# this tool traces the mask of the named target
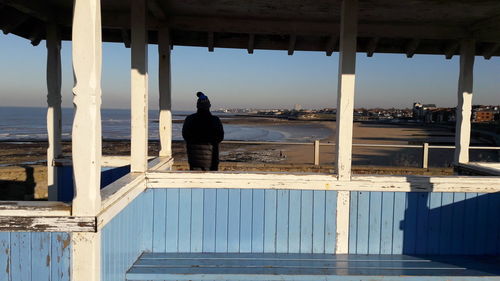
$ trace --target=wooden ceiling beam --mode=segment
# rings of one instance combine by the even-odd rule
[[[121,30],[121,34],[123,42],[126,48],[130,48],[131,44],[131,37],[128,29],[122,28]]]
[[[13,8],[19,11],[31,16],[39,19],[46,22],[53,21],[54,17],[54,14],[50,6],[45,3],[45,1],[33,0],[0,0],[0,3]]]
[[[167,18],[166,14],[164,10],[161,6],[158,0],[149,0],[148,3],[148,8],[155,18],[161,21],[165,21]]]
[[[417,50],[420,43],[420,40],[418,39],[412,39],[407,43],[405,47],[405,51],[407,58],[412,58]]]
[[[293,55],[295,48],[297,36],[295,35],[290,35],[289,42],[288,51],[288,55]]]
[[[42,29],[42,26],[39,25],[34,28],[33,29],[28,39],[30,40],[32,45],[34,46],[38,46],[43,38],[45,34],[44,25]]]
[[[376,50],[378,44],[379,38],[371,38],[367,46],[367,52],[366,50],[367,57],[372,57]]]
[[[6,35],[15,31],[15,30],[29,19],[29,16],[25,14],[20,15],[22,16],[18,16],[10,18],[7,25],[3,27],[3,33]]]
[[[249,34],[248,46],[247,48],[248,54],[253,54],[254,50],[255,40],[255,35],[253,34]]]
[[[452,59],[452,58],[456,53],[458,50],[459,46],[459,42],[457,41],[453,41],[449,43],[448,43],[445,48],[444,53],[445,53],[445,57],[447,60]]]
[[[330,36],[327,42],[325,50],[327,56],[331,56],[338,43],[339,38],[335,35],[331,35],[333,36]]]
[[[500,43],[495,43],[491,45],[490,46],[490,47],[485,49],[483,52],[483,56],[486,60],[490,60],[493,55],[499,50],[500,50]]]
[[[214,32],[209,32],[208,35],[208,50],[209,52],[213,52],[214,50]]]

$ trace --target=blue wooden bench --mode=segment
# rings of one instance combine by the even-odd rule
[[[496,257],[464,256],[438,256],[418,257],[403,255],[365,255],[299,254],[209,253],[143,253],[126,274],[127,280],[267,280],[340,280],[344,281],[365,280],[459,280],[500,280],[500,259]]]

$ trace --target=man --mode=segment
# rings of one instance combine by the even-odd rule
[[[224,139],[224,133],[222,124],[219,118],[210,114],[210,109],[211,105],[208,97],[201,92],[198,92],[197,111],[196,113],[188,116],[184,122],[182,132],[183,137],[186,143],[188,159],[190,170],[217,171],[219,162],[219,143]]]

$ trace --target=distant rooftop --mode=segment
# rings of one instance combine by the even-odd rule
[[[148,0],[150,15],[148,21],[150,33],[150,43],[157,43],[157,30],[162,24],[166,24],[171,28],[173,45],[207,47],[211,50],[215,48],[237,48],[248,49],[250,54],[255,49],[288,50],[291,55],[295,50],[324,51],[329,55],[338,49],[338,43],[341,0],[307,0],[267,1],[231,0],[219,1],[195,0]],[[415,0],[411,1],[391,0],[359,0],[359,11],[358,52],[375,53],[402,53],[411,56],[415,54],[445,54],[448,58],[458,53],[458,40],[471,37],[477,41],[476,53],[485,57],[500,56],[500,0]],[[72,1],[64,0],[0,0],[0,28],[6,33],[12,33],[31,40],[33,44],[37,44],[45,38],[44,24],[55,20],[60,27],[63,40],[71,40]],[[123,42],[128,46],[130,39],[130,0],[102,0],[103,40],[109,42]]]

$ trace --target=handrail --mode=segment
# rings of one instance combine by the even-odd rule
[[[455,146],[448,146],[430,145],[426,142],[421,145],[385,144],[375,144],[357,143],[351,144],[355,147],[372,147],[395,148],[413,148],[422,149],[422,162],[421,167],[426,169],[428,166],[429,153],[429,149],[455,149]],[[335,143],[320,143],[319,139],[313,142],[283,142],[261,141],[223,141],[222,144],[244,144],[265,145],[263,144],[272,145],[309,145],[313,146],[314,165],[319,165],[319,146],[335,146]],[[470,146],[469,149],[474,150],[499,150],[500,152],[500,147],[490,146]]]

